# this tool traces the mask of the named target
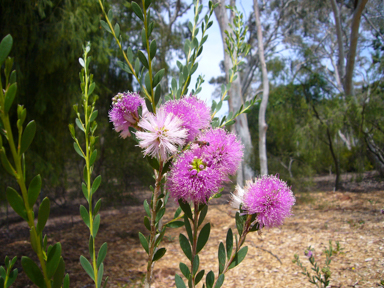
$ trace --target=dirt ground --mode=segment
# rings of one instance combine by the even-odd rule
[[[309,268],[309,263],[303,252],[310,244],[315,250],[315,258],[322,268],[325,261],[324,250],[328,245],[329,240],[339,241],[343,249],[341,254],[335,256],[330,266],[332,273],[330,287],[380,287],[380,280],[384,278],[384,216],[380,210],[384,205],[382,182],[375,184],[369,178],[366,182],[375,185],[375,189],[359,189],[354,192],[348,191],[348,185],[344,185],[345,192],[328,192],[296,193],[297,203],[293,208],[294,216],[286,220],[282,227],[263,231],[262,235],[253,233],[248,236],[245,245],[249,246],[247,258],[237,267],[226,274],[223,287],[313,287],[292,260],[295,253],[299,255],[305,266]],[[138,240],[138,231],[146,231],[142,220],[145,213],[142,206],[124,206],[116,209],[108,208],[101,211],[101,226],[96,239],[98,248],[104,242],[108,242],[108,251],[105,263],[105,275],[109,276],[108,287],[139,287],[144,274],[146,263],[146,255]],[[81,254],[88,257],[88,230],[78,214],[51,217],[44,232],[49,235],[49,244],[60,241],[63,247],[63,255],[71,281],[71,287],[94,287],[80,265],[79,258]],[[236,231],[234,219],[231,215],[227,202],[230,193],[225,193],[222,198],[213,201],[205,221],[209,221],[212,225],[210,238],[206,247],[200,254],[200,267],[207,271],[212,270],[217,274],[218,267],[217,252],[219,242],[224,241],[229,227]],[[174,273],[181,275],[178,267],[180,261],[187,263],[187,259],[182,252],[178,243],[178,234],[184,232],[182,228],[168,230],[163,244],[167,251],[166,255],[156,263],[154,272],[155,282],[154,287],[174,287]],[[6,255],[19,257],[16,268],[21,269],[20,257],[26,255],[36,259],[28,241],[29,232],[24,222],[11,224],[8,232],[4,226],[0,227],[0,265]],[[33,287],[21,271],[13,287]],[[171,202],[166,214],[166,219],[170,219],[177,207]],[[139,196],[144,199],[150,195],[144,190]]]

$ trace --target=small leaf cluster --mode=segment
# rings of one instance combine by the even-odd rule
[[[221,96],[219,102],[213,100],[211,108],[212,120],[212,127],[222,127],[229,126],[235,123],[235,118],[244,113],[249,113],[253,105],[255,105],[258,101],[256,96],[251,100],[243,104],[237,111],[228,113],[228,116],[224,116],[221,120],[217,117],[215,117],[216,113],[219,112],[222,107],[223,101],[228,101],[230,97],[228,93],[233,82],[237,79],[240,68],[245,63],[241,59],[249,53],[250,45],[245,42],[245,39],[248,28],[244,23],[243,18],[243,14],[238,11],[236,7],[226,6],[229,9],[234,13],[233,23],[228,24],[231,30],[232,31],[225,30],[226,38],[225,52],[229,55],[233,66],[229,69],[228,82],[226,85],[222,84],[221,89]]]
[[[166,178],[162,178],[160,185],[160,190],[161,192],[156,201],[156,206],[154,206],[154,193],[152,193],[151,204],[145,199],[143,204],[146,215],[144,218],[144,225],[149,232],[153,231],[152,230],[151,221],[152,217],[155,217],[154,222],[155,233],[154,234],[155,236],[151,239],[150,235],[146,236],[139,231],[139,239],[142,246],[148,255],[151,253],[152,257],[149,262],[151,263],[155,261],[159,260],[164,256],[166,252],[166,248],[158,248],[165,234],[167,227],[174,228],[180,227],[184,224],[176,220],[180,213],[179,209],[175,215],[174,220],[167,224],[163,226],[162,219],[165,213],[166,208],[165,207],[168,201],[169,197],[169,193],[165,193],[164,189],[165,179]],[[155,213],[151,213],[151,207],[155,207]],[[154,192],[154,188],[150,186],[151,191]],[[155,243],[151,243],[152,240]],[[151,248],[154,251],[150,251]]]
[[[311,265],[311,270],[316,274],[312,276],[306,267],[305,268],[296,253],[292,262],[297,264],[301,269],[303,275],[307,276],[309,282],[313,284],[319,288],[323,288],[328,287],[330,282],[331,272],[329,265],[331,264],[331,257],[339,253],[342,253],[343,248],[341,248],[339,243],[340,242],[336,241],[336,249],[334,249],[332,245],[332,241],[330,239],[329,243],[329,247],[324,252],[326,255],[325,265],[322,269],[319,265],[315,260],[313,251],[315,250],[310,246],[305,250],[307,255],[311,251],[310,257],[308,259]]]
[[[167,95],[166,100],[175,99],[179,99],[188,93],[188,88],[190,84],[191,77],[196,71],[198,67],[197,59],[201,54],[203,50],[203,44],[207,41],[208,37],[206,34],[207,30],[212,26],[213,22],[210,18],[218,4],[214,4],[209,0],[209,10],[201,22],[201,26],[199,28],[199,17],[203,9],[203,5],[199,3],[199,0],[194,0],[194,19],[193,24],[190,20],[188,23],[188,28],[191,34],[191,40],[187,39],[184,44],[184,48],[183,48],[186,59],[185,66],[179,61],[176,62],[179,69],[179,75],[178,79],[172,77],[171,84],[171,90],[169,95]],[[201,92],[201,85],[204,81],[203,77],[199,76],[194,90],[192,88],[192,94],[196,95]],[[197,37],[201,30],[201,34],[200,41]]]
[[[15,178],[19,185],[21,194],[12,187],[7,187],[6,195],[9,203],[16,213],[22,217],[28,223],[30,230],[30,240],[32,248],[37,255],[39,260],[41,269],[35,262],[28,257],[22,256],[21,263],[24,271],[30,280],[39,287],[43,288],[58,287],[69,287],[69,278],[68,273],[64,279],[65,270],[65,266],[61,252],[61,244],[47,245],[47,235],[43,236],[43,230],[49,217],[50,211],[50,200],[46,197],[41,202],[38,210],[37,225],[34,221],[35,217],[33,208],[40,194],[42,183],[40,175],[35,176],[27,187],[26,180],[27,176],[26,174],[25,153],[32,142],[36,132],[36,125],[33,120],[24,127],[24,123],[26,119],[27,111],[22,105],[18,105],[17,110],[17,146],[14,140],[9,116],[9,112],[14,100],[17,91],[16,74],[15,70],[11,72],[13,64],[13,59],[8,56],[11,50],[13,43],[13,39],[11,35],[7,35],[0,43],[0,68],[5,61],[4,69],[5,79],[5,87],[3,88],[0,76],[0,131],[8,143],[13,160],[13,165],[9,160],[0,135],[0,156],[2,165],[7,172]],[[17,277],[17,270],[10,271],[17,258],[15,258],[10,262],[6,257],[6,273],[3,267],[0,271],[5,287]]]
[[[201,281],[205,273],[205,269],[199,271],[200,261],[198,254],[205,246],[209,238],[211,227],[210,223],[206,223],[201,229],[199,233],[197,233],[199,228],[203,223],[208,211],[208,205],[205,204],[195,205],[195,210],[193,213],[189,204],[180,200],[179,204],[184,213],[184,225],[187,233],[187,237],[183,234],[179,233],[179,243],[182,250],[185,255],[191,262],[191,269],[184,263],[180,262],[179,267],[182,273],[188,282],[188,287],[192,287],[192,283],[194,283],[193,287]],[[175,278],[176,288],[182,288],[186,286],[180,275],[176,274]],[[204,283],[202,287],[205,287]]]
[[[91,105],[89,105],[90,97],[94,92],[96,85],[93,81],[93,75],[89,73],[89,66],[91,58],[88,54],[90,51],[90,45],[88,42],[84,49],[84,56],[78,60],[82,68],[80,75],[80,79],[82,94],[82,101],[83,115],[81,115],[78,105],[74,105],[74,109],[77,117],[75,121],[77,127],[84,134],[84,145],[82,145],[77,137],[74,125],[70,123],[69,129],[74,141],[74,149],[85,161],[83,172],[82,192],[88,204],[88,209],[84,206],[80,204],[80,214],[85,224],[89,229],[90,233],[89,244],[89,251],[91,262],[81,254],[80,258],[80,262],[83,268],[90,277],[95,283],[96,288],[101,287],[104,270],[104,266],[103,262],[107,253],[107,243],[102,244],[96,257],[95,239],[97,235],[100,225],[100,214],[98,214],[101,206],[101,199],[99,199],[93,207],[92,197],[98,189],[101,183],[101,177],[100,175],[91,180],[95,162],[97,157],[97,151],[95,148],[95,144],[98,138],[95,134],[97,126],[96,118],[99,110],[95,110],[95,103],[98,97],[93,95],[93,100]],[[108,280],[108,276],[104,283],[104,288]]]
[[[143,22],[143,27],[141,33],[142,44],[145,50],[138,50],[135,56],[130,46],[126,51],[123,50],[122,41],[122,37],[120,34],[120,27],[118,23],[113,26],[113,12],[111,8],[107,15],[101,0],[99,0],[100,5],[104,14],[106,21],[101,20],[101,25],[107,32],[112,34],[116,41],[123,55],[125,62],[119,61],[117,63],[122,70],[134,76],[140,85],[145,97],[146,105],[149,112],[156,112],[156,108],[159,104],[161,93],[161,87],[160,83],[165,73],[165,69],[162,69],[155,73],[154,74],[152,62],[157,54],[157,44],[156,40],[149,40],[153,31],[155,23],[151,20],[151,16],[149,8],[151,4],[152,0],[142,0],[142,7],[134,1],[132,1],[130,6],[133,11],[139,20]]]
[[[18,269],[16,267],[13,271],[12,269],[17,260],[17,257],[14,257],[10,262],[10,260],[7,255],[5,258],[4,264],[5,262],[5,268],[2,266],[0,266],[0,287],[3,288],[7,288],[9,287],[13,284],[17,277],[18,273]]]

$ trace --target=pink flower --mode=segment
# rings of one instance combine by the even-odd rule
[[[136,131],[136,136],[140,141],[139,146],[144,149],[144,155],[149,155],[153,157],[158,157],[162,160],[166,160],[169,155],[177,152],[177,146],[182,146],[185,142],[187,135],[187,130],[182,127],[182,121],[177,117],[171,113],[166,113],[163,109],[159,109],[155,115],[152,113],[147,113],[147,115],[141,119],[137,125],[146,131]]]
[[[268,228],[280,226],[286,217],[291,216],[291,208],[295,203],[295,198],[290,188],[286,183],[275,176],[267,176],[265,175],[255,180],[255,182],[251,182],[245,187],[245,191],[242,197],[243,204],[242,209],[248,214],[257,214],[257,219],[261,227],[264,226]]]
[[[125,93],[118,93],[113,99],[112,108],[109,112],[109,117],[111,122],[113,122],[114,128],[116,132],[121,132],[120,135],[123,138],[130,136],[129,127],[135,127],[139,121],[138,109],[141,105],[143,108],[143,116],[147,111],[146,106],[145,106],[143,98],[140,97],[140,95],[134,92],[129,92]]]
[[[185,202],[204,203],[223,186],[222,184],[226,177],[222,172],[211,168],[202,160],[202,149],[197,148],[187,151],[179,157],[173,165],[167,181],[167,187],[172,197],[177,200],[181,199]]]
[[[210,112],[210,108],[205,104],[205,102],[199,99],[195,96],[191,96],[176,100],[171,100],[167,102],[162,106],[168,113],[172,113],[181,119],[183,123],[183,127],[187,129],[188,133],[187,142],[193,141],[200,131],[199,130],[208,128],[211,120]]]
[[[207,131],[197,138],[203,143],[207,143],[203,146],[204,152],[205,160],[208,166],[212,166],[212,167],[223,171],[227,174],[234,175],[236,172],[242,160],[243,154],[243,146],[239,140],[237,140],[236,135],[232,133],[227,133],[223,128],[219,128],[215,129],[211,129]]]

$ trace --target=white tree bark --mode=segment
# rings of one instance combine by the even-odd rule
[[[250,161],[252,158],[252,145],[250,133],[249,131],[247,118],[246,114],[242,114],[237,117],[235,123],[232,128],[236,133],[244,146],[244,160],[237,173],[237,183],[242,186],[244,185],[245,181],[251,179],[253,176],[253,171],[250,165]],[[228,17],[228,11],[225,7],[225,0],[215,0],[214,2],[220,4],[215,9],[215,15],[218,21],[221,33],[224,50],[224,64],[227,82],[229,81],[229,71],[233,66],[230,57],[225,51],[226,47],[225,40],[226,36],[224,32],[226,29],[230,34],[231,30],[228,24],[232,19],[232,17]],[[238,75],[237,79],[233,81],[229,92],[230,98],[228,102],[230,111],[237,111],[243,103],[241,87],[240,75]],[[235,4],[233,0],[232,0],[231,5]]]
[[[369,0],[355,0],[359,2],[358,3],[353,15],[351,31],[350,40],[349,53],[348,51],[346,71],[344,83],[344,91],[346,96],[353,95],[353,74],[355,63],[357,45],[359,34],[359,30],[361,18],[363,11],[368,1]]]
[[[259,155],[260,163],[261,175],[267,175],[268,173],[267,157],[266,142],[266,134],[268,126],[266,123],[265,118],[269,95],[269,88],[268,73],[265,60],[264,54],[263,39],[259,13],[258,0],[253,0],[254,6],[255,20],[257,29],[258,51],[261,66],[263,81],[263,95],[261,103],[259,110],[259,146]]]

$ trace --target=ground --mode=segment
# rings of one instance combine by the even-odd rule
[[[282,227],[268,230],[264,229],[262,234],[253,233],[248,236],[245,245],[249,246],[247,258],[237,267],[228,272],[223,287],[312,287],[297,265],[291,262],[297,253],[305,266],[309,268],[309,261],[304,255],[304,251],[310,244],[315,250],[315,258],[322,268],[325,261],[324,249],[328,247],[329,240],[338,241],[343,249],[341,254],[335,255],[330,266],[332,272],[331,287],[379,287],[380,280],[384,278],[384,215],[380,213],[384,205],[382,182],[372,181],[368,177],[363,182],[344,182],[344,192],[328,191],[324,192],[296,193],[297,203],[293,209],[293,216],[287,219]],[[140,281],[144,274],[146,263],[146,255],[138,240],[138,231],[146,231],[142,221],[144,214],[143,207],[139,206],[124,206],[117,208],[104,208],[101,214],[101,226],[96,239],[98,248],[104,242],[108,242],[108,252],[105,262],[105,275],[109,276],[108,287],[140,287]],[[88,256],[88,230],[76,212],[70,215],[51,217],[44,232],[49,235],[49,243],[60,241],[63,247],[63,255],[71,281],[70,287],[93,287],[92,283],[79,264],[79,255]],[[207,271],[212,270],[217,274],[217,248],[220,241],[225,241],[226,233],[229,227],[236,231],[233,215],[227,204],[229,193],[225,193],[221,199],[215,199],[210,207],[206,220],[212,223],[211,236],[206,247],[200,254],[200,266]],[[174,287],[174,273],[181,274],[178,267],[180,261],[188,263],[178,244],[178,233],[184,233],[183,228],[168,230],[163,244],[167,251],[166,255],[156,263],[154,272],[155,282],[154,287]],[[0,265],[6,255],[19,257],[16,267],[21,269],[20,258],[24,255],[35,258],[28,241],[29,232],[25,223],[19,222],[11,224],[8,232],[4,225],[0,227]],[[13,287],[28,287],[32,285],[21,271]],[[176,209],[176,205],[172,204],[167,211],[165,219],[170,219]],[[148,192],[142,191],[141,198],[148,197]]]

